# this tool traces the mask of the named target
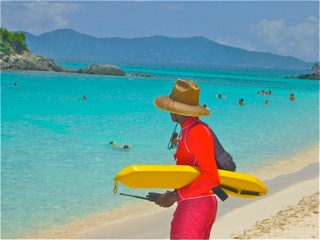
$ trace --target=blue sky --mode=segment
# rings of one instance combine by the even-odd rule
[[[1,1],[1,26],[11,31],[26,31],[36,35],[62,28],[70,28],[81,33],[103,38],[116,37],[132,38],[159,35],[173,37],[183,37],[202,36],[222,44],[254,51],[270,52],[276,54],[295,57],[303,60],[312,62],[319,61],[319,1],[313,1],[93,1]]]

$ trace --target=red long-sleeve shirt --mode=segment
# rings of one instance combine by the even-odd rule
[[[212,195],[212,191],[209,190],[219,185],[220,183],[217,167],[214,157],[214,142],[212,134],[208,126],[197,117],[193,117],[185,121],[182,125],[182,135],[178,145],[177,151],[174,156],[177,165],[183,165],[198,166],[201,174],[197,179],[190,184],[182,188],[176,189],[180,199],[184,199],[208,195]]]

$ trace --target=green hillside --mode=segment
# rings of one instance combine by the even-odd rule
[[[23,33],[11,33],[7,30],[2,28],[0,28],[0,54],[3,55],[9,55],[13,53],[22,54],[24,50],[25,51],[29,51],[28,46],[27,48],[25,34]]]

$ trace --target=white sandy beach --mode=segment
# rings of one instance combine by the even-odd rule
[[[284,161],[258,173],[250,173],[260,177],[268,187],[268,194],[262,197],[251,199],[247,199],[230,197],[224,202],[219,201],[219,208],[216,221],[211,232],[211,239],[319,239],[319,145],[315,145],[288,158]],[[112,223],[102,220],[106,217],[102,216],[100,220],[91,225],[80,223],[69,226],[69,229],[63,229],[49,233],[45,238],[53,238],[92,239],[169,239],[170,224],[175,207],[162,210],[152,202],[145,202],[141,208],[147,209],[153,212],[142,216],[137,216],[131,219],[126,219]],[[136,212],[140,212],[138,208]]]

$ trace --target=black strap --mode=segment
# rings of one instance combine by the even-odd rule
[[[220,186],[216,186],[218,187],[212,188],[212,191],[223,201],[225,201],[228,197],[228,196],[223,190]]]

